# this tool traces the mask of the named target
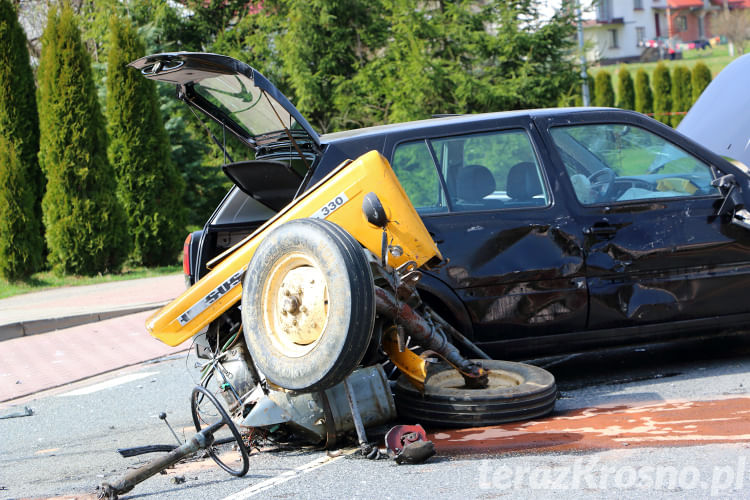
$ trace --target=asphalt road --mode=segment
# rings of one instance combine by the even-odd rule
[[[439,454],[423,465],[399,466],[388,460],[370,461],[346,452],[332,458],[321,450],[268,448],[252,454],[249,474],[243,478],[232,478],[204,458],[186,462],[137,486],[126,498],[419,498],[602,498],[750,498],[750,378],[750,338],[739,337],[658,347],[636,348],[542,360],[556,376],[561,392],[554,415],[534,422],[432,434]],[[115,451],[118,447],[174,442],[172,435],[157,415],[164,410],[179,435],[193,434],[188,402],[192,384],[183,353],[176,358],[132,367],[12,403],[18,408],[31,407],[33,416],[0,420],[0,498],[13,498],[93,495],[101,482],[115,480],[155,455],[122,459]]]

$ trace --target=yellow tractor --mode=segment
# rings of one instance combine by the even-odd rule
[[[365,445],[364,427],[387,422],[398,415],[434,426],[490,424],[542,415],[551,411],[557,394],[553,376],[543,370],[523,364],[492,360],[421,300],[417,286],[423,269],[441,265],[444,258],[382,154],[373,151],[343,162],[305,189],[253,231],[207,263],[209,271],[180,296],[146,320],[151,335],[174,347],[194,338],[199,355],[206,359],[201,374],[202,386],[213,378],[235,421],[250,429],[286,425],[309,441],[333,444],[346,433],[356,429],[361,444]],[[258,170],[269,166],[282,146],[307,164],[317,135],[283,95],[255,70],[231,58],[213,54],[177,53],[151,55],[130,63],[146,77],[176,84],[179,97],[255,149],[255,159],[224,164],[224,170],[240,189],[257,199]],[[395,384],[396,404],[383,365],[396,366],[403,374]],[[268,184],[279,180],[273,176],[265,176]]]

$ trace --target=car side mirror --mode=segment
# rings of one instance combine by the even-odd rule
[[[743,202],[739,187],[734,175],[732,174],[727,174],[712,180],[711,185],[719,189],[724,199],[716,215],[722,216],[728,214],[733,214],[738,210],[743,209]]]
[[[373,192],[369,192],[364,197],[362,206],[362,210],[367,221],[374,226],[385,229],[389,221],[388,220],[383,206],[377,195]]]

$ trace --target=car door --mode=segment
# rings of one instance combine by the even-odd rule
[[[582,228],[590,304],[589,329],[654,326],[675,331],[700,325],[704,328],[718,326],[717,318],[738,318],[750,309],[743,297],[750,275],[750,232],[717,215],[724,198],[712,184],[721,160],[653,121],[627,113],[604,114],[600,112],[571,119],[547,119],[541,126],[547,132],[553,155],[578,206],[575,214]]]
[[[544,156],[535,143],[536,134],[526,121],[517,119],[512,123],[486,123],[469,132],[465,126],[449,131],[443,130],[430,136],[404,138],[389,148],[391,164],[409,197],[436,241],[446,261],[432,273],[456,291],[471,316],[475,339],[491,350],[489,343],[530,336],[570,332],[584,328],[587,314],[587,296],[583,274],[583,258],[579,233],[563,204],[559,203],[544,167]]]

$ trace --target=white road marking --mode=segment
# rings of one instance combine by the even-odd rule
[[[96,384],[78,389],[58,395],[57,397],[75,396],[91,394],[99,391],[118,386],[126,383],[158,374],[160,372],[144,372],[142,373],[137,373],[126,375],[106,381]]]
[[[319,468],[328,465],[357,451],[359,448],[343,449],[341,454],[335,457],[325,456],[266,480],[251,486],[223,499],[225,500],[244,500],[271,488],[276,485],[283,483]]]

